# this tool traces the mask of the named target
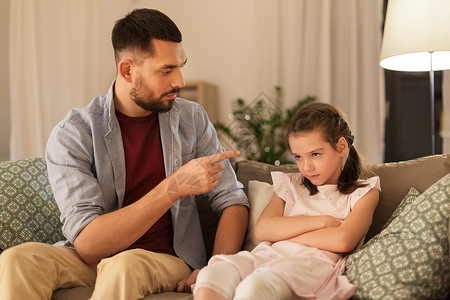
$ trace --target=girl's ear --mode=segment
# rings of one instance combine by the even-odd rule
[[[339,153],[341,157],[343,157],[347,154],[349,149],[348,144],[345,138],[343,137],[342,137],[338,140],[337,145],[337,150]]]

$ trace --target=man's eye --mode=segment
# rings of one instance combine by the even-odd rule
[[[321,154],[317,153],[313,153],[312,155],[313,157],[317,157]]]
[[[293,157],[297,160],[300,160],[301,158],[302,157],[297,155]]]
[[[161,72],[164,74],[168,74],[172,72],[172,69],[165,69]]]

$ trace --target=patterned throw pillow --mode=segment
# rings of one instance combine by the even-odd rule
[[[349,280],[358,287],[354,299],[445,299],[449,295],[450,283],[449,250],[448,231],[450,204],[450,173],[434,184],[423,193],[408,204],[404,205],[402,209],[386,228],[366,244],[360,250],[349,256],[346,267],[346,274]],[[407,195],[406,201],[410,201]]]
[[[46,165],[45,161],[41,158],[21,160],[14,162],[9,161],[0,163],[0,248],[4,250],[8,248],[25,242],[36,241],[47,243],[53,243],[65,239],[61,231],[62,224],[59,219],[60,213],[55,201],[53,195],[48,179]]]
[[[407,206],[411,203],[415,201],[416,199],[420,194],[413,186],[408,192],[401,202],[397,207],[390,217],[388,219],[382,228],[383,231],[404,209]]]

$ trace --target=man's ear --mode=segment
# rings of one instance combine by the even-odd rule
[[[126,80],[126,81],[131,83],[132,81],[132,77],[134,64],[133,60],[129,59],[124,59],[120,61],[118,65],[118,76],[119,76]]]
[[[346,155],[347,154],[349,149],[348,144],[345,138],[343,137],[342,137],[338,140],[337,145],[337,149],[338,151],[342,157]]]

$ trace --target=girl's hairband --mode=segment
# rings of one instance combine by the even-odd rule
[[[347,143],[349,148],[351,148],[353,145],[354,136],[352,135],[348,137],[344,137],[344,139],[345,139]]]

